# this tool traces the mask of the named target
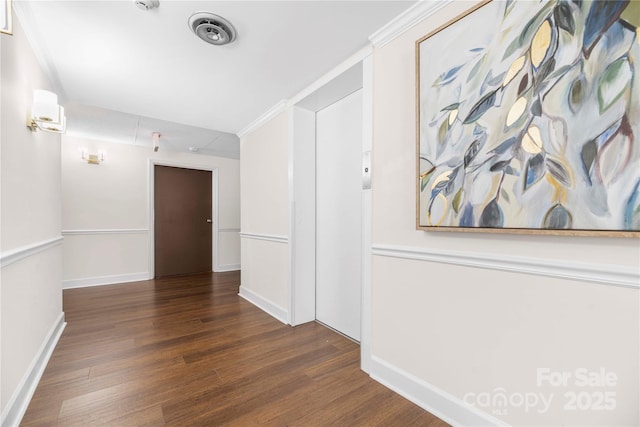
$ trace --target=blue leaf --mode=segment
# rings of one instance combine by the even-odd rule
[[[460,227],[474,227],[474,220],[473,207],[468,203],[467,203],[463,211],[459,224]]]
[[[593,1],[584,25],[583,46],[584,55],[588,58],[594,46],[614,22],[616,22],[630,1],[628,0],[621,1],[617,0],[610,0],[606,1]]]
[[[525,172],[524,190],[526,190],[541,179],[545,172],[544,163],[544,157],[540,154],[538,154],[528,160],[526,165]]]
[[[638,179],[635,184],[625,208],[624,225],[625,229],[632,230],[640,230],[640,179]]]
[[[482,213],[479,222],[479,226],[482,227],[500,228],[503,226],[504,216],[502,210],[499,205],[496,199],[493,199],[485,208]]]
[[[460,65],[452,68],[440,75],[436,81],[434,82],[433,86],[440,86],[445,85],[451,82],[458,72],[464,65],[464,64]]]

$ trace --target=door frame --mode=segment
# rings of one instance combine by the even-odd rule
[[[218,259],[218,240],[219,236],[218,213],[218,167],[193,163],[183,162],[164,159],[149,159],[148,166],[148,183],[149,187],[148,194],[148,212],[149,216],[148,220],[149,238],[149,279],[155,278],[155,229],[154,225],[155,211],[155,166],[162,166],[175,167],[187,169],[207,171],[211,171],[212,187],[212,208],[211,217],[213,222],[212,231],[212,269],[214,272],[219,270]]]
[[[374,85],[373,62],[373,50],[371,46],[367,46],[348,59],[307,89],[303,91],[289,102],[289,139],[288,144],[289,174],[289,298],[288,323],[294,326],[315,320],[315,268],[308,269],[308,257],[315,257],[315,237],[308,239],[308,231],[298,217],[302,205],[313,203],[313,212],[315,212],[315,185],[313,191],[313,202],[299,199],[300,194],[297,188],[301,181],[299,173],[308,174],[312,171],[315,184],[315,110],[304,104],[306,100],[311,100],[311,105],[318,100],[313,98],[321,92],[323,88],[331,86],[330,91],[347,90],[339,80],[341,76],[346,75],[351,68],[359,64],[362,68],[361,83],[363,111],[362,118],[362,155],[371,154],[373,143],[373,99]],[[361,369],[369,374],[371,363],[372,314],[372,189],[362,189],[361,207],[362,223],[361,327],[360,351],[361,355]],[[296,154],[296,147],[307,146],[314,144],[312,161],[307,155],[301,162]],[[312,220],[315,234],[315,216]],[[350,94],[343,91],[342,97]]]

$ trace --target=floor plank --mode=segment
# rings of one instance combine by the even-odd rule
[[[282,324],[238,296],[239,272],[227,272],[168,278],[132,283],[64,291],[64,309],[68,324],[54,352],[22,422],[22,426],[79,426],[102,425],[125,426],[210,426],[225,425],[248,426],[443,426],[447,424],[371,379],[359,369],[359,345],[318,324],[310,323],[293,328]]]

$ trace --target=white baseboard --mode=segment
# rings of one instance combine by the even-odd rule
[[[254,292],[240,286],[239,292],[239,296],[243,298],[256,306],[278,320],[285,324],[288,324],[288,314],[287,310],[260,296]]]
[[[68,289],[88,287],[106,285],[138,281],[149,280],[149,272],[141,272],[139,273],[133,273],[129,274],[91,277],[79,279],[64,280],[62,284],[63,289]]]
[[[58,317],[31,363],[27,371],[2,412],[1,419],[1,427],[13,427],[19,425],[25,413],[33,395],[56,345],[66,325],[63,312]]]
[[[371,357],[370,376],[377,381],[416,404],[442,420],[453,426],[508,426],[504,422],[486,413],[466,404],[460,399],[402,370],[375,356]]]
[[[225,265],[222,265],[217,267],[214,271],[215,272],[220,272],[237,271],[241,269],[241,265],[239,264],[229,264]]]

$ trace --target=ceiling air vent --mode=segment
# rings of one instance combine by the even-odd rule
[[[189,19],[189,27],[194,33],[198,37],[208,43],[216,45],[224,45],[233,42],[236,38],[236,30],[230,22],[220,16],[206,12],[199,12],[192,15]]]

